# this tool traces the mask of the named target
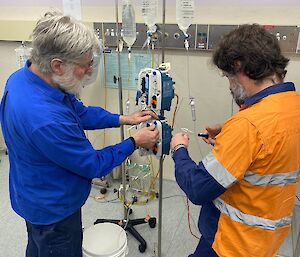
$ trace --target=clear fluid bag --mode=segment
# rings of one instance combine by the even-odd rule
[[[134,7],[133,9],[132,1],[130,0],[123,0],[122,15],[122,31],[123,39],[127,45],[130,50],[131,48],[131,47],[134,43],[136,40],[136,25]]]
[[[142,15],[144,19],[145,24],[147,25],[149,31],[153,33],[154,32],[156,31],[156,27],[158,14],[158,0],[142,0]]]
[[[188,27],[192,24],[194,16],[194,11],[195,7],[194,0],[176,0],[176,20],[179,27],[182,31],[187,37],[187,31]]]

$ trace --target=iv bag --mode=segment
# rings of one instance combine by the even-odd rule
[[[122,17],[122,29],[123,39],[126,43],[127,44],[129,49],[131,49],[131,47],[134,43],[136,40],[136,28],[135,13],[132,4],[131,0],[123,0]]]
[[[24,42],[23,41],[19,47],[15,49],[16,61],[17,66],[18,68],[22,68],[24,66],[26,62],[30,57],[30,53],[32,48],[26,47]]]
[[[148,26],[148,30],[153,33],[156,31],[156,27],[158,11],[158,0],[142,0],[142,15],[144,19],[145,23]]]
[[[187,30],[188,28],[192,23],[194,16],[194,0],[176,0],[176,17],[177,23],[180,29],[185,35],[186,37],[187,35]]]

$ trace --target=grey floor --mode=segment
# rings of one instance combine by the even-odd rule
[[[162,257],[186,257],[195,249],[198,240],[191,235],[189,231],[187,219],[187,209],[185,197],[175,182],[171,181],[164,181],[163,186],[163,206],[162,235]],[[26,228],[23,220],[13,212],[10,206],[8,188],[8,159],[5,155],[1,156],[0,171],[0,257],[20,257],[25,256],[26,240]],[[122,219],[124,214],[123,207],[119,201],[111,202],[105,202],[108,200],[115,199],[116,195],[113,191],[114,187],[118,187],[118,183],[113,183],[109,189],[108,193],[105,200],[95,200],[94,196],[101,196],[99,192],[99,187],[93,187],[91,195],[83,207],[83,224],[86,229],[98,218]],[[138,249],[138,244],[134,238],[129,234],[127,235],[129,252],[127,256],[132,257],[142,256],[147,257],[154,257],[157,246],[157,238],[158,234],[157,227],[152,229],[146,224],[144,225],[138,225],[137,229],[147,242],[148,247],[145,253],[140,253]],[[155,199],[146,205],[140,206],[132,206],[133,212],[130,216],[131,219],[144,217],[148,214],[157,217],[158,213],[158,200]],[[199,236],[199,233],[196,226],[198,216],[200,208],[191,204],[190,205],[192,231]],[[292,241],[290,236],[286,241],[277,256],[284,256],[293,257],[292,252]]]

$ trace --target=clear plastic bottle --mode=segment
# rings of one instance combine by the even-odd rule
[[[24,41],[22,41],[21,46],[15,49],[16,61],[17,66],[18,68],[22,68],[25,64],[26,62],[30,57],[30,53],[32,49],[26,46]]]
[[[128,45],[129,51],[136,40],[136,25],[134,7],[133,9],[132,1],[130,0],[123,0],[122,17],[122,29],[123,39],[126,43]]]
[[[185,35],[186,37],[187,35],[187,30],[188,28],[192,23],[194,16],[194,9],[195,7],[194,0],[176,0],[176,17],[177,23],[180,29]]]
[[[158,0],[142,0],[142,14],[145,23],[148,27],[149,32],[153,33],[156,31],[156,27],[158,12]]]

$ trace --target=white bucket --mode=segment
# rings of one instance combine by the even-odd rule
[[[125,257],[128,253],[126,232],[123,228],[115,224],[111,223],[99,223],[84,230],[83,235],[83,242],[82,246],[83,250],[83,257]]]

